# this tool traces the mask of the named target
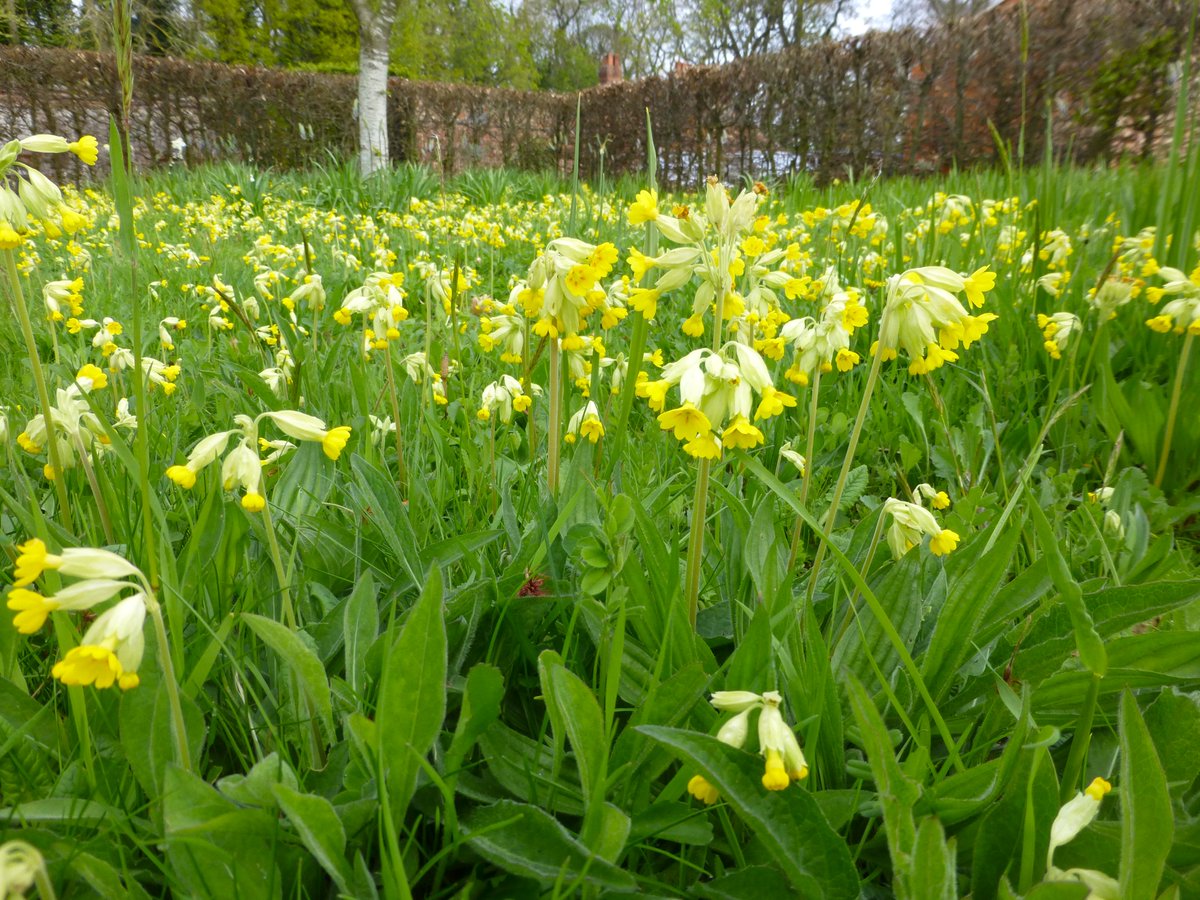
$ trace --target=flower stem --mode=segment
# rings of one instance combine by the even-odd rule
[[[808,598],[811,603],[815,593],[820,569],[828,542],[833,529],[843,492],[854,458],[872,396],[881,368],[885,348],[880,344],[877,347],[843,462],[823,526],[823,539],[818,548],[813,563],[808,590]],[[884,333],[884,324],[887,314],[886,306],[880,320],[880,333]]]
[[[559,466],[562,392],[560,382],[560,340],[556,337],[550,340],[549,373],[549,384],[550,402],[547,434],[548,452],[547,486],[551,496],[557,495],[559,479]]]
[[[1165,475],[1173,438],[1182,392],[1184,378],[1194,337],[1190,331],[1185,338],[1183,347],[1179,358],[1166,425],[1162,450],[1154,483],[1155,487],[1161,488]]]
[[[704,540],[704,531],[710,470],[710,460],[702,459],[699,463],[692,512],[692,518],[689,538],[685,585],[689,623],[694,631],[696,627],[698,611],[698,598],[701,578]]]
[[[23,335],[46,428],[48,457],[55,476],[54,481],[62,513],[64,527],[69,531],[73,531],[71,511],[58,445],[57,425],[53,418],[49,394],[39,356],[30,318],[26,307],[13,250],[4,250],[3,254],[12,304]]]
[[[395,446],[397,461],[397,474],[402,500],[407,496],[407,477],[402,444],[400,416],[396,383],[394,372],[394,358],[391,347],[391,341],[387,349],[387,372],[389,395],[393,421],[395,425]]]
[[[263,517],[269,551],[279,583],[283,617],[290,630],[296,632],[298,627],[294,612],[289,584],[286,572],[283,566],[282,558],[268,501],[263,508]]]
[[[814,371],[810,401],[807,428],[805,466],[803,474],[800,501],[801,505],[806,505],[810,489],[815,441],[815,432],[821,374],[820,367]],[[803,526],[803,519],[798,514],[794,525],[786,572],[791,572],[797,558],[801,533]]]
[[[191,771],[192,767],[184,717],[172,657],[160,606],[152,593],[146,592],[146,606],[153,623],[158,649],[159,662],[166,687],[172,720],[172,732],[175,739],[179,765],[186,771]]]

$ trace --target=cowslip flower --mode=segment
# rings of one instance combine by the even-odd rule
[[[964,292],[972,306],[982,305],[985,293],[994,286],[994,275],[983,268],[968,276],[963,276],[945,267],[931,266],[912,269],[889,279],[886,304],[877,350],[884,354],[884,359],[894,358],[898,350],[903,349],[910,361],[910,374],[924,374],[958,359],[957,348],[967,349],[987,332],[989,323],[998,317],[987,312],[976,316],[969,314],[955,295]]]
[[[1042,333],[1044,341],[1043,346],[1051,358],[1055,360],[1061,359],[1062,353],[1067,347],[1072,336],[1081,331],[1081,320],[1075,315],[1069,312],[1061,311],[1050,315],[1038,314],[1037,319],[1037,324]]]
[[[577,411],[573,415],[569,421],[564,439],[568,443],[574,443],[578,434],[594,444],[598,442],[605,432],[600,416],[599,410],[595,403],[589,400]]]
[[[920,506],[922,500],[929,500],[935,510],[945,510],[951,506],[951,499],[945,491],[938,490],[928,483],[920,483],[913,490],[914,501]]]
[[[1111,783],[1101,777],[1097,777],[1084,789],[1062,806],[1052,824],[1046,862],[1046,881],[1057,882],[1075,882],[1084,884],[1090,891],[1088,897],[1097,900],[1116,900],[1120,897],[1119,884],[1116,880],[1104,873],[1096,870],[1075,868],[1062,870],[1054,866],[1053,859],[1057,849],[1071,841],[1097,817],[1103,799],[1112,789]]]
[[[930,551],[936,556],[946,555],[955,549],[960,539],[956,532],[940,527],[930,511],[915,503],[890,498],[883,503],[883,514],[892,518],[892,523],[887,532],[887,540],[894,557],[898,559],[919,543],[926,534],[930,537]]]
[[[111,608],[100,614],[83,635],[80,645],[70,650],[52,669],[52,675],[69,686],[94,684],[98,688],[107,688],[116,683],[123,691],[137,686],[140,680],[136,670],[140,665],[144,651],[143,627],[146,614],[146,597],[141,592],[124,598]]]
[[[55,571],[64,576],[75,578],[96,579],[120,579],[135,575],[140,571],[122,557],[109,551],[87,548],[68,548],[57,554],[50,553],[45,543],[39,538],[32,538],[17,547],[18,553],[14,567],[14,587],[22,588],[31,584],[47,571]]]
[[[721,711],[735,714],[721,726],[716,736],[720,742],[739,749],[745,746],[750,733],[750,721],[754,713],[758,713],[757,733],[759,752],[764,758],[764,773],[761,784],[768,790],[777,791],[786,789],[792,782],[806,779],[809,770],[805,757],[793,730],[785,722],[779,708],[783,698],[777,691],[770,691],[760,694],[748,691],[722,691],[711,694],[710,703]],[[689,793],[707,805],[715,803],[719,797],[719,792],[704,776],[697,774],[689,780],[687,788]]]

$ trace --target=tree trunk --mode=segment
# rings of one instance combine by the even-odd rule
[[[359,157],[361,173],[366,176],[389,166],[387,92],[391,34],[396,5],[395,0],[382,0],[376,8],[367,0],[352,0],[353,9],[358,19],[360,44],[357,101],[358,107]]]

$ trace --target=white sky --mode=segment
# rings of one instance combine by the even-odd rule
[[[886,28],[890,23],[892,11],[893,0],[860,0],[855,15],[846,20],[845,29],[851,33],[859,33],[874,28]]]

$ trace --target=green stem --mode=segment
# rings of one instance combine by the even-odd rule
[[[1089,683],[1083,703],[1080,709],[1069,752],[1063,771],[1063,777],[1060,788],[1060,799],[1063,804],[1070,799],[1078,788],[1084,760],[1090,741],[1091,731],[1102,677],[1094,674]]]
[[[604,469],[605,479],[609,478],[621,453],[626,435],[626,427],[636,393],[637,381],[642,368],[648,333],[648,325],[641,312],[634,310],[632,332],[628,360],[628,367],[618,400],[615,420],[612,427],[608,461]]]
[[[879,344],[874,357],[847,449],[822,530],[822,541],[818,547],[811,572],[807,598],[811,602],[815,593],[821,566],[837,515],[841,499],[861,434],[872,395],[880,373],[885,348]],[[888,312],[886,306],[880,320],[880,333],[884,333],[884,325]]]
[[[21,285],[15,257],[13,250],[4,250],[3,253],[13,307],[19,322],[31,366],[40,405],[45,422],[48,456],[54,475],[54,482],[62,513],[64,527],[69,531],[74,531],[71,511],[57,439],[57,425],[53,418],[50,399]]]
[[[146,594],[146,606],[153,623],[158,649],[159,660],[167,693],[172,720],[172,733],[176,743],[176,751],[179,764],[185,771],[191,771],[192,767],[183,712],[169,644],[160,606],[149,590]]]
[[[557,495],[559,480],[559,467],[562,395],[560,381],[560,340],[556,337],[550,340],[549,373],[549,387],[550,401],[548,423],[548,458],[547,481],[548,490],[551,496]]]
[[[709,479],[711,466],[709,460],[703,458],[699,463],[692,512],[692,519],[689,540],[685,584],[689,623],[694,631],[696,627],[698,611],[698,599],[702,570],[705,522]]]
[[[1183,347],[1179,358],[1166,425],[1163,446],[1154,483],[1156,487],[1161,488],[1165,475],[1171,449],[1187,364],[1194,338],[1190,330],[1185,338]]]
[[[282,558],[270,510],[269,500],[263,507],[263,518],[269,551],[279,584],[282,606],[283,617],[287,626],[295,633],[298,629],[297,622],[295,617],[287,575],[283,565]]]
[[[815,429],[821,374],[819,366],[814,373],[811,392],[807,428],[805,465],[802,480],[800,504],[806,506],[810,488],[815,442]],[[790,573],[795,563],[798,553],[800,539],[804,523],[801,517],[797,516],[794,524],[787,567],[785,571]]]
[[[395,447],[398,467],[397,472],[401,496],[403,500],[406,495],[407,476],[402,445],[400,415],[398,403],[398,396],[394,372],[394,358],[391,347],[391,341],[387,349],[387,374],[390,404],[392,411],[392,417],[396,427],[395,436]]]

